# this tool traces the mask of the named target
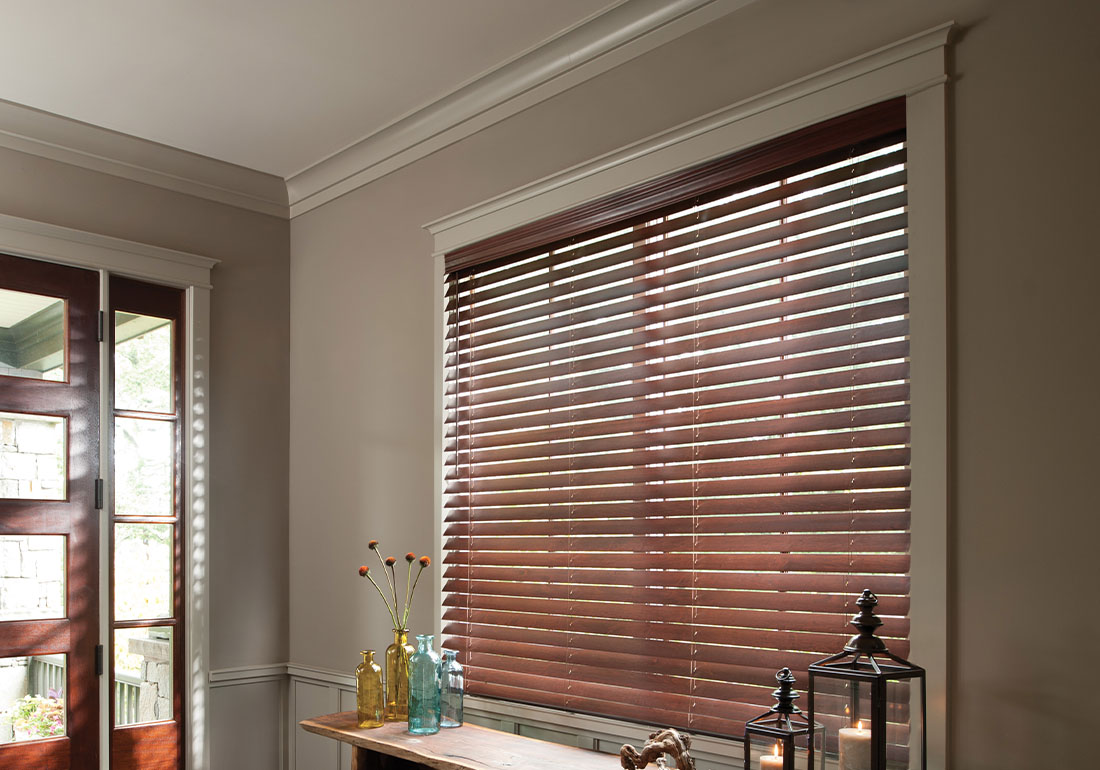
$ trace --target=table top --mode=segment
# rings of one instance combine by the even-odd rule
[[[347,711],[304,720],[299,723],[306,731],[370,750],[419,763],[438,770],[617,770],[620,766],[617,756],[539,740],[469,724],[456,728],[447,728],[434,735],[421,736],[409,734],[405,722],[392,722],[378,728],[357,728],[356,711]]]

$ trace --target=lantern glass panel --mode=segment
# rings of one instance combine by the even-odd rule
[[[887,700],[887,770],[902,770],[923,768],[921,724],[921,716],[923,712],[921,680],[917,678],[888,681],[886,686]]]
[[[886,719],[886,763],[882,770],[906,770],[922,768],[920,727],[921,691],[919,679],[881,680],[877,683],[870,680],[850,679],[818,675],[814,680],[815,719],[826,727],[825,754],[827,767],[839,770],[880,770],[871,764],[871,749],[874,732],[877,728],[874,724],[876,689],[884,695],[884,711]]]
[[[747,737],[749,757],[748,767],[752,770],[783,770],[782,757],[787,752],[786,741],[778,737],[748,733]]]
[[[811,734],[814,745],[814,764],[812,768],[808,765],[808,742],[811,738],[810,732],[786,737],[764,734],[758,734],[751,731],[746,731],[747,749],[749,761],[744,765],[752,770],[770,770],[774,768],[784,770],[785,766],[776,760],[777,755],[781,759],[788,754],[793,755],[793,769],[798,770],[825,770],[825,758],[823,753],[825,734],[823,730],[819,729]]]

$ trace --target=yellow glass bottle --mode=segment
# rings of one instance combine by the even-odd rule
[[[381,727],[384,723],[384,695],[382,673],[382,669],[374,660],[374,650],[362,650],[363,661],[357,666],[356,671],[358,726],[362,728]]]
[[[409,659],[415,650],[408,642],[408,629],[398,629],[394,628],[394,643],[389,646],[385,653],[385,721],[408,721],[408,671]]]

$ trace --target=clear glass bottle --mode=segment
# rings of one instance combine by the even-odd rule
[[[417,635],[418,648],[409,661],[409,686],[408,731],[413,734],[424,735],[438,733],[440,726],[440,658],[432,648],[434,634]]]
[[[408,686],[409,660],[415,650],[408,642],[408,629],[394,629],[394,642],[385,651],[385,721],[406,721],[408,717]]]
[[[374,650],[362,650],[363,661],[356,667],[357,717],[357,723],[359,728],[368,728],[379,727],[384,724],[384,697],[382,669],[374,660]]]
[[[461,726],[463,722],[464,676],[463,668],[457,659],[456,650],[444,649],[441,667],[441,727],[448,728]]]

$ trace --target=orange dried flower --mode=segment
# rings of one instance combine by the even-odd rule
[[[412,552],[408,552],[405,556],[405,560],[410,563],[416,559],[416,555]]]
[[[391,566],[392,567],[396,562],[396,558],[391,556],[386,558],[385,563],[387,566]]]
[[[369,568],[366,564],[359,567],[358,573],[362,577],[366,577],[369,572]]]
[[[368,548],[372,550],[375,550],[378,546],[380,541],[376,540],[370,540],[368,544]]]
[[[419,561],[422,567],[428,567],[431,562],[430,558],[427,556],[422,556]]]

